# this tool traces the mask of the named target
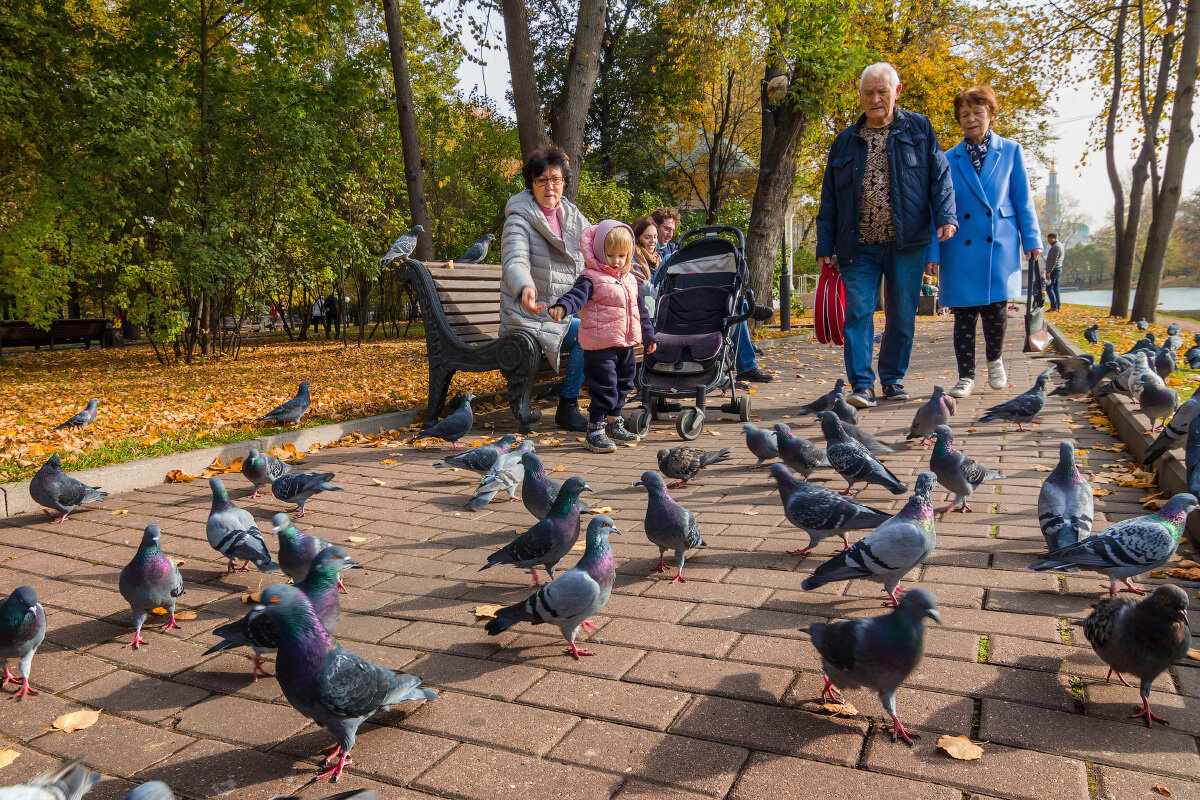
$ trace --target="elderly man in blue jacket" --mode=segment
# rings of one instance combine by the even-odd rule
[[[881,62],[868,67],[861,76],[859,98],[864,114],[834,139],[827,161],[817,222],[817,260],[821,266],[830,265],[841,272],[846,291],[844,360],[853,392],[848,402],[859,408],[876,406],[872,360],[874,333],[873,315],[882,279],[886,279],[885,326],[878,359],[879,377],[885,399],[908,400],[902,383],[909,366],[922,273],[935,269],[937,242],[949,239],[958,230],[950,167],[926,116],[896,107],[902,85],[893,65]]]

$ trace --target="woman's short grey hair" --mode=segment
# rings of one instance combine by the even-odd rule
[[[896,88],[901,82],[898,72],[894,66],[887,62],[877,62],[866,67],[863,71],[860,78],[859,90],[861,91],[864,84],[870,78],[877,78],[881,77],[887,80],[889,88]]]

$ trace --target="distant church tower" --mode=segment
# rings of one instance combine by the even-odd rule
[[[1052,159],[1048,184],[1046,188],[1046,200],[1044,210],[1044,216],[1049,229],[1043,233],[1055,232],[1060,227],[1061,217],[1059,190],[1056,168],[1056,162]]]

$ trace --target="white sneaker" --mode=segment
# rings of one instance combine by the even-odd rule
[[[1008,380],[1002,358],[997,360],[988,362],[988,374],[990,387],[995,390],[1000,390],[1006,388],[1008,384]]]
[[[951,397],[958,398],[964,398],[970,396],[973,390],[974,383],[973,379],[964,377],[959,379],[955,386],[948,393]]]

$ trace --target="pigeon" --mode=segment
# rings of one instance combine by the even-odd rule
[[[1148,329],[1149,325],[1147,321],[1143,318],[1137,321],[1136,326],[1139,331],[1144,331]]]
[[[31,688],[29,682],[32,660],[46,633],[46,621],[44,609],[40,604],[35,590],[29,586],[21,586],[14,591],[0,607],[0,659],[19,659],[20,669],[20,678],[11,674],[6,664],[3,683],[21,683],[20,687],[12,697],[17,699],[30,695],[37,695],[38,691]]]
[[[83,430],[96,421],[97,415],[98,399],[93,398],[89,400],[86,408],[80,411],[61,424],[56,426],[54,430],[76,429]]]
[[[1084,337],[1086,341],[1092,344],[1100,344],[1098,333],[1099,329],[1099,324],[1093,324],[1093,325],[1084,330]]]
[[[1106,366],[1106,374],[1113,374],[1112,378],[1108,383],[1098,386],[1094,392],[1095,396],[1099,397],[1119,392],[1134,397],[1140,392],[1142,380],[1154,374],[1149,365],[1147,354],[1143,352],[1138,352],[1133,355],[1114,358]]]
[[[770,471],[776,481],[786,517],[792,524],[806,532],[809,537],[809,544],[801,549],[788,551],[788,555],[806,555],[822,540],[832,535],[841,535],[845,550],[850,547],[847,535],[849,530],[873,529],[888,519],[891,515],[845,497],[826,487],[795,478],[784,464],[771,464]]]
[[[261,605],[277,630],[279,644],[276,662],[277,678],[286,699],[296,710],[330,731],[337,739],[337,744],[327,750],[326,764],[338,760],[316,778],[332,777],[335,782],[348,764],[359,726],[374,713],[404,701],[437,699],[437,692],[421,687],[420,677],[378,666],[337,645],[321,624],[308,598],[295,587],[276,585],[263,591]]]
[[[487,255],[491,243],[496,237],[490,233],[486,233],[468,248],[456,261],[456,263],[465,264],[481,263]]]
[[[893,494],[903,494],[907,490],[904,484],[889,470],[872,455],[866,446],[844,434],[840,421],[833,412],[825,411],[818,414],[827,445],[826,449],[828,460],[835,470],[847,480],[848,486],[841,494],[849,494],[855,483],[861,482],[878,484],[889,490]]]
[[[583,556],[576,565],[523,601],[498,610],[495,617],[485,624],[487,635],[496,635],[510,629],[520,622],[529,622],[533,624],[551,623],[559,627],[569,646],[567,651],[574,659],[595,654],[577,646],[575,640],[580,629],[588,630],[596,628],[587,618],[602,609],[608,601],[615,578],[615,564],[609,540],[611,533],[620,533],[609,516],[599,515],[590,520],[586,533],[586,546]]]
[[[175,795],[165,783],[158,781],[155,781],[146,783],[134,788],[126,797],[125,800],[176,800]]]
[[[678,574],[670,582],[686,582],[682,574],[688,552],[707,545],[700,535],[698,523],[693,513],[680,505],[670,497],[667,487],[659,474],[653,471],[647,471],[632,485],[647,488],[648,500],[644,526],[648,540],[660,549],[660,559],[654,571],[662,572],[667,570],[664,558],[666,549],[675,550],[678,562]]]
[[[510,502],[519,499],[516,488],[523,483],[525,471],[522,460],[524,454],[534,450],[534,441],[526,439],[516,448],[499,456],[494,464],[481,479],[480,483],[468,504],[469,509],[477,510],[486,507],[500,491],[507,491]]]
[[[728,460],[731,449],[727,447],[717,451],[706,452],[689,446],[678,446],[670,449],[660,449],[657,454],[659,468],[663,475],[676,479],[676,483],[671,484],[670,488],[679,488],[685,485],[702,470],[712,464]]]
[[[509,451],[517,441],[516,434],[509,433],[504,435],[497,441],[489,444],[485,444],[450,456],[433,464],[434,468],[466,468],[484,475],[491,469],[498,457]]]
[[[1185,446],[1185,468],[1187,475],[1187,481],[1188,491],[1195,495],[1200,496],[1200,419],[1194,419],[1190,426],[1187,440]]]
[[[1183,345],[1183,338],[1177,334],[1175,335],[1169,335],[1164,341],[1163,346],[1169,349],[1174,357],[1175,352]]]
[[[931,493],[937,481],[933,472],[923,472],[918,476],[914,493],[901,511],[887,520],[865,537],[816,568],[813,574],[802,582],[802,590],[811,590],[835,581],[863,578],[882,582],[889,597],[888,606],[898,605],[899,583],[908,572],[922,563],[934,550],[936,541]]]
[[[1200,369],[1200,333],[1196,333],[1194,336],[1195,345],[1185,352],[1184,359],[1190,369]]]
[[[1115,345],[1111,342],[1106,341],[1103,345],[1101,355],[1098,360],[1099,365],[1107,368],[1110,364],[1118,359],[1115,353]]]
[[[451,443],[455,451],[460,450],[458,440],[464,437],[471,431],[474,421],[473,411],[470,404],[475,396],[469,392],[464,392],[456,397],[453,405],[453,410],[447,416],[422,430],[412,438],[413,442],[426,438],[437,438]]]
[[[345,490],[329,482],[336,476],[331,472],[326,473],[293,473],[284,475],[272,482],[272,494],[281,501],[297,503],[296,507],[287,511],[296,514],[298,518],[305,516],[305,503],[315,495],[325,491],[341,492]]]
[[[227,572],[248,571],[250,561],[262,572],[276,572],[280,567],[272,558],[262,534],[250,513],[239,508],[230,501],[225,487],[219,477],[213,476],[209,481],[212,492],[212,503],[206,526],[206,532],[209,544],[222,555],[228,559]],[[242,567],[235,567],[235,560],[243,560]]]
[[[859,423],[859,414],[857,409],[847,403],[844,397],[838,396],[833,402],[828,410],[835,414],[844,422],[856,425]]]
[[[548,515],[561,488],[562,483],[549,477],[539,456],[531,450],[522,456],[524,471],[520,497],[526,509],[537,519],[542,519]],[[587,511],[587,506],[581,500],[576,502],[581,512]]]
[[[243,460],[241,472],[254,486],[254,492],[249,496],[251,499],[259,497],[260,489],[270,486],[274,480],[292,471],[293,466],[269,454],[261,453],[255,448],[251,448],[248,455]]]
[[[488,569],[499,564],[509,564],[528,569],[535,585],[540,585],[536,566],[540,564],[545,568],[553,581],[556,564],[570,552],[579,536],[580,520],[580,509],[577,501],[580,493],[592,490],[581,477],[572,477],[563,484],[548,515],[519,536],[514,541],[490,555],[487,562],[479,571]]]
[[[948,424],[956,409],[956,403],[955,399],[946,394],[944,387],[935,384],[931,399],[916,410],[906,441],[920,437],[922,446],[928,443],[937,426]]]
[[[1158,351],[1158,345],[1154,333],[1146,333],[1144,337],[1136,341],[1134,344],[1124,355],[1131,355],[1139,351],[1149,351],[1152,353]]]
[[[760,468],[766,461],[780,457],[776,432],[758,428],[751,423],[744,423],[742,427],[748,449],[759,460],[749,468],[754,469]]]
[[[1044,554],[1026,568],[1035,571],[1062,570],[1071,566],[1108,575],[1110,596],[1117,595],[1116,580],[1121,579],[1128,590],[1142,595],[1146,591],[1130,582],[1131,577],[1165,566],[1175,552],[1181,539],[1188,514],[1197,507],[1197,497],[1191,494],[1181,493],[1175,495],[1158,511],[1153,514],[1124,520],[1075,544]]]
[[[301,381],[296,396],[275,408],[257,421],[273,421],[298,425],[300,420],[309,409],[311,405],[309,390],[310,385],[308,381]]]
[[[792,434],[790,427],[783,423],[776,423],[774,433],[778,443],[779,455],[787,469],[800,474],[806,479],[818,468],[831,466],[825,452],[819,447],[809,440]]]
[[[81,760],[77,760],[43,774],[25,783],[12,787],[0,788],[0,800],[81,800],[101,780],[101,775],[83,766]]]
[[[1174,336],[1179,334],[1181,329],[1179,323],[1172,323],[1167,327],[1166,332],[1168,336]]]
[[[1166,380],[1176,368],[1176,358],[1174,349],[1165,344],[1154,356],[1154,369],[1160,378]]]
[[[30,481],[29,490],[30,496],[38,505],[59,512],[60,516],[53,520],[54,523],[62,523],[70,513],[82,504],[102,500],[108,496],[108,492],[87,485],[63,472],[61,468],[59,456],[55,454],[48,459]]]
[[[1065,440],[1060,443],[1058,464],[1045,480],[1039,494],[1038,505],[1039,523],[1049,551],[1055,551],[1075,544],[1091,534],[1094,517],[1094,499],[1091,486],[1075,464],[1075,444],[1071,441]]]
[[[845,380],[842,378],[838,378],[835,383],[834,388],[829,392],[806,405],[801,407],[799,411],[801,415],[815,414],[821,411],[831,410],[835,400],[843,395]]]
[[[895,449],[885,444],[872,434],[864,429],[852,424],[842,421],[842,429],[846,435],[864,445],[872,454],[880,455],[895,453]]]
[[[386,267],[396,261],[403,261],[409,258],[416,247],[420,233],[424,232],[423,225],[418,224],[395,240],[382,258],[380,263],[381,267]]]
[[[1147,465],[1153,464],[1156,460],[1186,437],[1189,427],[1193,420],[1200,416],[1200,386],[1189,400],[1180,405],[1168,422],[1164,425],[1162,431],[1143,455],[1142,464]]]
[[[1046,394],[1045,389],[1049,373],[1045,372],[1039,375],[1033,387],[1025,392],[1006,402],[991,407],[980,418],[980,422],[988,422],[996,420],[1000,420],[1017,423],[1019,431],[1025,432],[1024,423],[1032,422],[1043,409],[1046,401]]]
[[[1048,394],[1054,396],[1079,396],[1088,394],[1100,383],[1105,369],[1097,364],[1092,354],[1084,354],[1078,357],[1064,356],[1056,356],[1048,359],[1064,382]]]
[[[1146,381],[1137,398],[1140,409],[1151,421],[1152,425],[1151,432],[1164,430],[1166,420],[1173,415],[1179,404],[1177,392],[1163,383],[1161,379]]]
[[[167,631],[181,628],[175,618],[175,610],[177,599],[184,594],[183,580],[175,563],[163,554],[161,547],[161,535],[159,526],[153,524],[146,527],[139,548],[131,561],[122,569],[119,579],[119,591],[129,604],[133,613],[135,628],[133,641],[125,646],[136,650],[149,642],[141,637],[141,629],[149,613],[158,608],[166,608],[169,614],[169,620],[162,630]]]
[[[1122,684],[1129,686],[1121,673],[1128,673],[1140,679],[1141,710],[1130,717],[1144,719],[1148,728],[1155,722],[1168,723],[1151,712],[1149,697],[1152,685],[1159,676],[1187,655],[1192,640],[1187,618],[1188,594],[1176,585],[1162,585],[1146,598],[1136,601],[1131,598],[1107,598],[1100,601],[1084,622],[1085,636],[1098,656],[1110,667],[1108,679],[1115,671]]]
[[[857,618],[829,623],[816,623],[805,629],[821,656],[825,682],[821,697],[841,702],[839,689],[866,687],[876,691],[883,707],[893,721],[884,728],[891,732],[893,743],[900,737],[911,746],[916,735],[906,730],[897,714],[896,690],[921,662],[924,652],[925,619],[941,623],[936,597],[927,590],[915,588],[905,594],[892,612],[877,617]]]
[[[949,425],[938,425],[935,431],[936,440],[930,459],[930,470],[934,472],[940,485],[951,493],[954,497],[950,504],[938,511],[942,514],[949,510],[957,503],[962,503],[957,510],[965,513],[971,511],[966,499],[980,486],[989,480],[1002,479],[1006,476],[980,465],[964,453],[953,447],[953,433]]]
[[[294,583],[298,584],[307,578],[310,569],[318,554],[332,545],[327,540],[304,533],[297,529],[287,514],[279,513],[272,517],[273,529],[279,541],[277,558],[280,568]],[[345,588],[339,576],[338,581],[338,589],[344,592]]]

